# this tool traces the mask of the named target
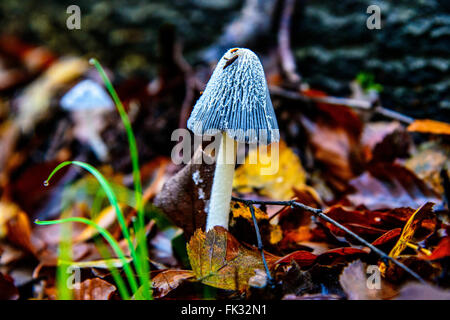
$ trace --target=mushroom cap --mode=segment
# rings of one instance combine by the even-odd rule
[[[272,104],[263,68],[259,58],[251,50],[243,48],[235,48],[227,51],[219,61],[203,93],[196,103],[187,124],[188,128],[198,135],[214,135],[224,131],[237,142],[268,144],[279,141],[279,131],[275,113]]]
[[[63,109],[71,111],[89,110],[96,109],[114,109],[114,103],[108,94],[102,86],[96,82],[92,80],[87,79],[82,81],[77,84],[66,93],[61,99],[60,104]]]

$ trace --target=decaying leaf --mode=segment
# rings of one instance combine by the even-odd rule
[[[431,213],[434,205],[433,203],[427,203],[418,208],[414,213],[409,219],[403,229],[399,239],[395,245],[392,249],[389,254],[390,257],[397,258],[407,246],[408,242],[412,240],[415,233],[420,226],[424,218]],[[380,270],[384,275],[386,271],[386,264],[382,261],[380,264]]]
[[[196,279],[203,283],[214,287],[231,290],[243,290],[248,288],[248,283],[250,278],[255,275],[255,269],[264,269],[260,253],[256,248],[247,248],[240,244],[226,229],[217,226],[206,233],[198,229],[190,240],[187,249],[190,262]],[[269,264],[273,263],[275,259],[272,255],[266,253],[266,258]]]
[[[5,237],[7,234],[7,225],[8,221],[16,216],[20,210],[18,206],[14,204],[9,202],[1,201],[0,204],[0,239]]]
[[[117,219],[115,208],[113,206],[109,206],[104,209],[95,217],[94,222],[101,227],[106,229],[112,225]],[[75,237],[74,242],[82,242],[87,240],[98,234],[98,231],[95,227],[87,226],[80,234]],[[119,203],[119,207],[123,210],[125,206]]]
[[[154,204],[161,209],[176,225],[184,230],[186,238],[189,238],[197,228],[203,228],[206,223],[206,210],[210,196],[214,171],[214,165],[205,164],[206,160],[198,160],[208,158],[208,163],[212,163],[211,158],[203,150],[198,149],[194,155],[193,159],[180,171],[166,182],[161,190],[154,200]]]
[[[3,275],[0,271],[0,300],[17,300],[19,297],[19,293],[17,288],[15,287],[13,279],[9,276],[7,275]]]
[[[429,284],[409,283],[404,286],[400,289],[399,294],[395,299],[398,300],[450,300],[450,290],[447,290],[436,287]]]
[[[280,141],[278,145],[274,144],[267,147],[267,152],[259,152],[259,149],[251,149],[245,160],[245,163],[236,170],[233,183],[233,188],[240,192],[247,193],[257,190],[262,195],[274,199],[290,199],[294,194],[293,188],[304,186],[306,179],[306,174],[297,155],[288,147],[284,141]],[[279,157],[273,156],[277,147],[278,147]]]
[[[82,282],[77,286],[73,289],[73,295],[75,300],[109,300],[111,296],[116,290],[115,286],[106,281],[99,278],[94,278],[92,279],[88,279]]]
[[[366,162],[391,162],[398,158],[406,158],[409,154],[410,149],[412,144],[412,140],[409,133],[406,130],[399,122],[395,121],[393,122],[374,122],[368,123],[364,126],[364,130],[361,139],[361,144],[363,149]]]
[[[436,141],[432,141],[421,144],[409,159],[405,162],[405,166],[412,171],[421,179],[428,183],[434,190],[440,194],[444,192],[440,175],[440,171],[444,168],[447,168],[447,173],[450,174],[450,148],[445,144],[440,143]]]
[[[153,295],[154,298],[161,298],[165,296],[170,292],[178,287],[182,282],[195,276],[193,271],[187,270],[164,270],[156,275],[152,280],[154,292]]]
[[[432,189],[416,176],[413,172],[398,164],[378,163],[369,168],[367,172],[350,181],[350,185],[357,191],[346,196],[354,206],[363,205],[371,210],[405,207],[416,208],[426,202],[433,202],[438,203],[441,197]]]
[[[419,227],[423,219],[432,212],[432,209],[434,205],[433,203],[426,203],[416,210],[414,214],[410,218],[404,227],[400,236],[400,238],[388,255],[394,258],[398,257],[407,246],[407,242],[411,241],[416,231]]]
[[[35,253],[36,249],[32,242],[31,233],[31,227],[28,216],[23,212],[19,211],[15,217],[9,220],[7,225],[8,227],[8,239],[13,243],[26,250],[30,253]]]
[[[446,236],[448,237],[443,238],[432,252],[431,256],[426,256],[425,259],[432,260],[436,260],[444,258],[450,256],[450,236]]]

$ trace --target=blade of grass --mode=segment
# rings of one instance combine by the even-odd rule
[[[67,265],[58,264],[56,273],[57,293],[57,300],[71,300],[73,297],[72,289],[69,287],[68,282],[70,276],[68,272]],[[72,229],[70,225],[61,226],[60,233],[61,240],[59,246],[59,258],[65,260],[72,261],[72,248],[71,243],[72,233]],[[62,217],[69,216],[70,211],[66,209],[61,214]]]
[[[148,252],[145,234],[145,227],[144,210],[142,196],[142,186],[139,166],[137,145],[130,121],[121,101],[118,96],[110,80],[101,65],[96,59],[92,58],[89,62],[97,69],[114,102],[118,111],[126,131],[128,139],[133,171],[133,178],[135,191],[136,205],[138,216],[137,230],[135,230],[136,236],[138,240],[138,247],[140,258],[139,268],[138,272],[141,279],[141,283],[144,288],[144,294],[145,298],[151,299],[150,283],[148,257]]]
[[[79,217],[70,217],[72,218],[59,219],[61,220],[43,221],[35,220],[35,223],[39,225],[49,225],[66,223],[71,222],[76,222],[83,223],[92,227],[96,228],[101,235],[102,235],[112,248],[122,263],[126,275],[131,288],[134,293],[138,290],[138,286],[132,270],[124,254],[119,245],[112,235],[105,229],[99,226],[95,223],[88,219]],[[126,292],[121,292],[121,294],[124,294],[125,299],[129,299],[130,295]]]
[[[135,250],[132,242],[131,237],[126,224],[124,216],[113,191],[108,182],[98,170],[92,166],[86,163],[79,161],[65,161],[57,166],[50,174],[48,178],[44,183],[44,185],[48,185],[51,179],[58,171],[64,167],[72,164],[81,167],[91,173],[98,180],[112,206],[115,208],[116,214],[124,236],[128,244],[130,251],[130,253],[135,263],[137,269],[140,267],[137,258]]]
[[[115,259],[111,259],[109,252],[104,244],[100,240],[96,238],[94,241],[99,252],[103,259],[103,261],[110,272],[113,279],[118,287],[119,293],[123,299],[127,298],[128,293],[127,288],[117,268],[114,263]],[[90,213],[91,215],[91,219],[95,219],[99,214],[101,210],[103,201],[106,195],[103,189],[99,188],[95,196]],[[78,265],[83,265],[83,263],[79,263]]]

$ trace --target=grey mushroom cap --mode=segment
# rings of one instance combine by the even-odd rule
[[[215,135],[221,132],[225,132],[238,142],[268,144],[279,141],[279,131],[276,116],[272,104],[263,68],[259,58],[251,50],[242,48],[229,49],[218,63],[208,83],[204,92],[195,105],[187,124],[188,128],[197,135]]]

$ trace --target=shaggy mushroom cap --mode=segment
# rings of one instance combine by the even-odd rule
[[[239,142],[246,143],[257,143],[268,144],[279,141],[279,133],[278,126],[271,100],[263,68],[259,58],[251,50],[242,48],[235,48],[227,51],[218,63],[202,95],[196,103],[188,121],[188,128],[197,135],[214,135],[225,131],[228,136]]]

